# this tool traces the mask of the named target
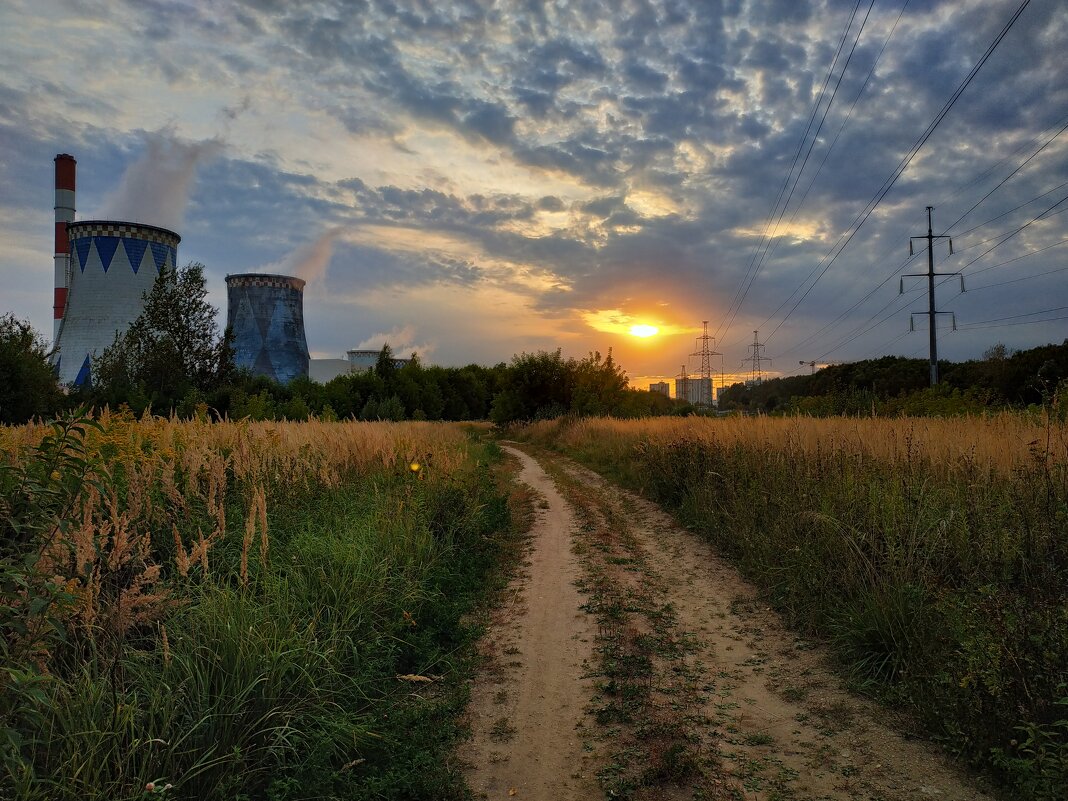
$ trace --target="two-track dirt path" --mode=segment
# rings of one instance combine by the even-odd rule
[[[979,801],[988,798],[928,743],[908,737],[883,708],[844,690],[821,649],[789,632],[749,585],[703,541],[686,531],[654,505],[562,457],[537,452],[552,477],[528,454],[508,448],[523,463],[520,477],[544,498],[532,536],[529,567],[510,589],[485,641],[490,667],[475,683],[470,711],[473,738],[461,754],[476,798],[600,799],[604,786],[635,798],[818,799]],[[635,654],[633,643],[645,647],[644,699],[627,708],[624,699],[603,654]],[[617,597],[628,616],[614,627],[584,609],[607,608],[604,597]],[[672,727],[685,730],[685,740],[670,741],[674,762],[666,761],[656,733]],[[656,771],[644,770],[626,760],[657,762]],[[679,769],[679,742],[689,755]],[[605,718],[605,710],[623,710]]]

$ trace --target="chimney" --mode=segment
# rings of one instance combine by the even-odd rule
[[[73,156],[66,154],[58,154],[55,158],[55,242],[54,327],[53,344],[56,344],[65,311],[68,289],[69,251],[69,240],[66,225],[74,221],[75,211],[76,161]]]

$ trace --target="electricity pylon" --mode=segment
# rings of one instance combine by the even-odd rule
[[[763,377],[763,372],[762,363],[767,362],[771,364],[773,360],[769,357],[763,356],[761,352],[765,345],[759,342],[758,331],[754,329],[754,342],[747,347],[752,351],[752,355],[743,360],[743,363],[750,363],[752,366],[750,372],[750,380],[754,383],[762,383]]]
[[[722,354],[715,350],[715,338],[707,334],[708,320],[703,322],[703,334],[696,338],[697,349],[691,356],[700,358],[700,387],[708,387],[708,394],[707,405],[711,406],[713,401],[712,369],[711,360],[713,356],[722,356]],[[702,395],[704,390],[700,390],[697,395]]]
[[[937,347],[936,316],[940,314],[950,314],[952,319],[952,330],[956,330],[955,314],[951,312],[936,312],[935,295],[935,278],[942,276],[959,276],[961,291],[964,291],[963,275],[959,272],[943,273],[936,273],[934,269],[933,244],[935,240],[949,239],[949,254],[954,254],[951,236],[933,236],[932,219],[933,207],[927,205],[928,223],[928,233],[923,236],[910,237],[910,256],[914,255],[913,241],[919,239],[927,240],[928,260],[928,272],[920,274],[906,274],[900,279],[899,294],[903,294],[903,277],[928,277],[928,312],[912,312],[910,316],[910,330],[915,331],[914,319],[917,314],[927,314],[929,318],[930,386],[935,386],[939,381]]]

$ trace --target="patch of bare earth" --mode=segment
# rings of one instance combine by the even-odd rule
[[[582,572],[572,548],[574,520],[571,510],[540,466],[525,453],[506,447],[521,463],[520,479],[542,497],[531,533],[528,557],[523,570],[506,591],[504,604],[496,611],[481,646],[487,664],[474,683],[468,715],[472,737],[459,751],[468,782],[477,799],[588,799],[600,796],[595,773],[597,754],[584,739],[582,728],[587,725],[586,708],[593,691],[592,681],[587,677],[595,630],[589,617],[581,608],[585,600],[576,588]]]
[[[676,686],[651,697],[645,713],[655,715],[664,703],[683,711],[674,719],[689,725],[700,769],[690,774],[692,797],[777,800],[816,799],[981,801],[989,798],[930,743],[910,737],[907,720],[892,719],[886,709],[846,690],[831,668],[824,648],[798,638],[785,628],[777,614],[760,601],[758,593],[704,541],[681,527],[655,505],[558,456],[540,453],[538,457],[558,465],[554,472],[571,501],[593,519],[627,545],[628,561],[642,575],[625,579],[623,584],[639,585],[647,607],[665,610],[664,629],[674,629],[669,641],[687,644],[681,654],[654,653],[654,660],[663,663]],[[662,794],[648,797],[679,797],[678,787],[663,787]]]

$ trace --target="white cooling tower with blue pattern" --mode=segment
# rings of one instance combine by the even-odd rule
[[[151,290],[161,269],[177,269],[177,247],[181,238],[173,231],[142,224],[113,221],[81,221],[68,223],[66,227],[70,242],[66,305],[57,336],[58,353],[56,361],[60,382],[77,386],[90,380],[91,359],[101,354],[142,312],[145,294]]]

